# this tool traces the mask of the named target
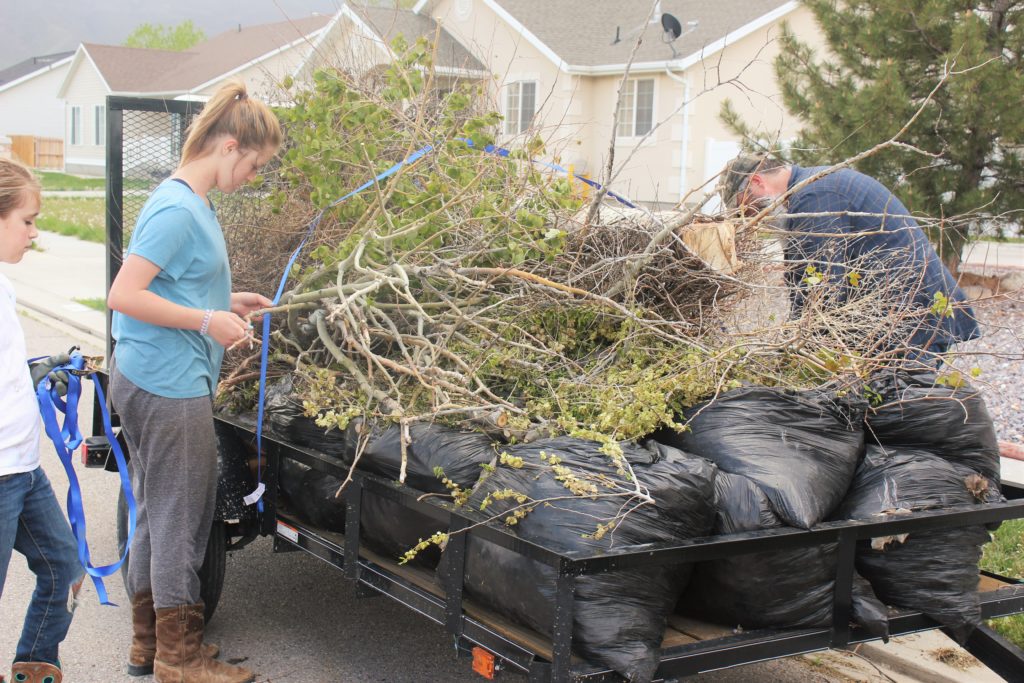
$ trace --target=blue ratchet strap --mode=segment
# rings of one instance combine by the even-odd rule
[[[103,421],[104,430],[116,459],[122,488],[125,493],[128,510],[128,532],[127,541],[121,558],[115,563],[97,567],[92,566],[87,540],[86,521],[80,485],[73,464],[73,451],[84,441],[78,425],[78,406],[81,394],[81,375],[86,362],[80,352],[71,353],[69,363],[53,368],[52,372],[66,371],[68,378],[66,400],[62,399],[49,380],[45,377],[35,389],[46,433],[53,443],[69,480],[66,507],[73,534],[76,540],[79,560],[88,575],[92,578],[101,604],[115,606],[109,599],[102,579],[119,570],[129,553],[136,526],[136,505],[123,452],[114,434],[101,386],[94,373],[88,376],[93,380]],[[57,410],[65,414],[64,425],[58,426]]]
[[[289,259],[272,302],[275,307],[279,302],[294,264],[305,245],[326,212],[351,197],[371,187],[389,177],[403,167],[414,163],[434,149],[433,145],[427,145],[412,154],[354,190],[334,201],[316,215],[311,222],[304,237]],[[247,505],[256,504],[259,512],[263,513],[263,502],[262,498],[265,488],[262,478],[262,428],[263,424],[270,327],[270,314],[264,314],[263,319],[256,435],[257,469],[257,487],[243,499]]]
[[[602,185],[588,178],[570,172],[557,164],[531,159],[532,163],[542,166],[563,174],[567,176],[571,176],[584,183],[598,190],[602,189]],[[489,144],[482,148],[484,152],[494,154],[500,157],[507,158],[510,154],[510,150]],[[615,199],[620,203],[630,208],[637,208],[636,205],[624,197],[609,189],[606,194]],[[472,148],[475,146],[471,138],[460,139]]]

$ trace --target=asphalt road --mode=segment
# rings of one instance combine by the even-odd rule
[[[440,626],[385,597],[357,599],[351,583],[336,569],[305,553],[273,554],[270,538],[263,538],[229,556],[222,599],[208,630],[210,640],[221,645],[225,658],[254,668],[261,683],[478,682],[484,679],[471,672],[469,660],[455,658],[453,643]],[[60,652],[68,683],[149,682],[151,677],[131,678],[122,672],[130,640],[130,619],[125,592],[118,574],[105,582],[111,599],[118,607],[100,606],[93,586],[87,581],[70,633]],[[98,469],[76,468],[84,494],[93,564],[105,564],[117,560],[115,511],[119,482],[116,476]],[[11,661],[34,579],[20,554],[13,556],[0,606],[0,662]],[[703,676],[700,681],[816,681],[849,680],[831,676],[825,668],[797,660],[786,659]],[[81,341],[84,336],[29,311],[21,316],[30,355],[60,352]],[[40,447],[44,466],[62,502],[67,479],[52,446],[45,440]],[[87,383],[79,419],[83,425],[91,424],[92,383]],[[500,680],[525,681],[525,676],[501,671]],[[95,345],[83,344],[84,353],[102,353]]]

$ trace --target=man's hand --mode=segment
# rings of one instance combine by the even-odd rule
[[[32,379],[33,389],[37,389],[40,382],[47,377],[62,397],[66,395],[68,387],[68,375],[66,371],[53,371],[56,367],[70,363],[70,356],[66,352],[41,359],[30,364],[29,369]]]

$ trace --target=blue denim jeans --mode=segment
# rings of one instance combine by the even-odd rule
[[[58,648],[68,632],[72,617],[73,587],[85,573],[77,557],[77,547],[70,526],[58,504],[48,480],[41,467],[29,472],[0,476],[0,593],[1,597],[13,549],[24,555],[32,572],[36,574],[36,585],[25,619],[14,661],[45,662],[59,666]]]

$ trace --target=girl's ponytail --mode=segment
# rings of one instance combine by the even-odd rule
[[[202,111],[189,127],[182,154],[181,163],[186,163],[202,156],[206,153],[211,142],[221,135],[229,135],[235,138],[242,149],[259,151],[268,148],[278,148],[282,139],[282,132],[277,118],[265,103],[249,97],[243,81],[232,79],[220,88],[207,103]]]

